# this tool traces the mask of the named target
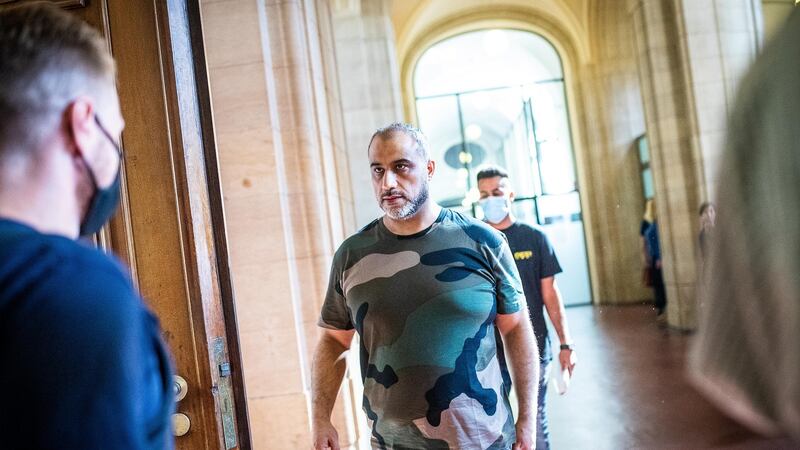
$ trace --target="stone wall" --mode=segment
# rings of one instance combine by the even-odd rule
[[[339,73],[341,84],[343,116],[346,124],[346,138],[354,201],[357,206],[355,214],[358,227],[362,227],[382,214],[373,196],[367,154],[367,147],[370,138],[376,129],[393,122],[403,121],[400,92],[399,73],[395,51],[394,34],[389,14],[389,0],[357,0],[334,11],[334,30]]]
[[[309,418],[310,356],[318,335],[316,321],[327,283],[329,265],[336,246],[355,226],[329,5],[326,0],[267,1],[249,0],[206,0],[201,3],[231,259],[249,413],[254,448],[306,448],[311,444]],[[355,441],[352,402],[340,402],[334,414],[344,444]],[[342,396],[351,398],[347,388]]]
[[[726,119],[732,107],[738,83],[759,50],[762,34],[760,1],[755,0],[640,0],[633,3],[631,10],[636,38],[638,65],[646,114],[657,202],[657,211],[668,304],[667,312],[670,326],[691,330],[696,327],[696,309],[698,208],[702,202],[712,198],[725,136]]]

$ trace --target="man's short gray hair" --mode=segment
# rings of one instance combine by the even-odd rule
[[[368,147],[369,148],[376,137],[378,137],[382,140],[388,140],[393,138],[398,134],[402,133],[414,140],[417,146],[417,150],[424,159],[426,161],[430,161],[428,140],[422,131],[416,127],[407,123],[395,122],[379,129],[375,131],[370,140]]]
[[[114,86],[115,66],[104,39],[96,30],[78,18],[50,4],[37,3],[14,7],[0,13],[0,118],[0,158],[7,156],[9,152],[26,153],[38,148],[45,133],[53,129],[62,118],[63,108],[78,96],[94,94],[98,89]]]

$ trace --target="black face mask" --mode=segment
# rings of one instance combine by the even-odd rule
[[[86,237],[98,232],[110,219],[116,210],[119,200],[122,154],[119,146],[95,116],[95,121],[102,132],[107,137],[119,154],[120,162],[115,178],[111,185],[105,188],[100,188],[97,183],[96,178],[89,164],[84,160],[91,181],[94,187],[94,192],[90,201],[90,204],[81,222],[79,232],[81,237]]]

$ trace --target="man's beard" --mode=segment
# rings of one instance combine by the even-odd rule
[[[428,182],[425,181],[418,195],[413,199],[409,200],[402,206],[391,208],[385,207],[384,208],[381,201],[381,206],[387,216],[395,220],[407,220],[414,216],[428,199],[429,195],[429,189]]]

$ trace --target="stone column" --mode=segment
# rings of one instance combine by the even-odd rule
[[[578,118],[585,132],[584,152],[577,155],[587,181],[582,194],[588,201],[587,227],[592,230],[593,283],[597,293],[595,301],[600,304],[638,303],[652,297],[652,291],[644,287],[642,281],[642,256],[639,228],[644,210],[644,199],[636,141],[645,131],[644,114],[641,97],[632,27],[619,25],[627,20],[624,0],[606,0],[592,3],[588,33],[591,42],[592,61],[579,70],[581,98],[583,102],[582,116]]]
[[[382,214],[372,194],[369,168],[366,156],[368,141],[376,129],[389,123],[403,120],[399,75],[395,46],[395,36],[390,16],[391,12],[390,0],[340,0],[335,3],[334,18],[334,29],[341,93],[351,177],[353,185],[353,196],[356,206],[356,222],[360,228]]]
[[[309,416],[310,358],[318,333],[316,321],[326,287],[330,261],[336,246],[353,228],[352,204],[336,73],[328,6],[325,0],[266,1],[260,0],[204,0],[202,7],[213,106],[228,231],[249,414],[254,448],[305,448],[311,445]],[[353,442],[352,402],[340,402],[335,415],[343,444]]]
[[[703,201],[712,198],[725,131],[725,119],[733,105],[737,85],[742,75],[755,56],[761,43],[761,6],[758,0],[636,0],[631,9],[637,48],[639,72],[642,87],[655,186],[658,219],[668,303],[668,321],[671,326],[684,329],[693,329],[696,325],[696,304],[698,208]]]

